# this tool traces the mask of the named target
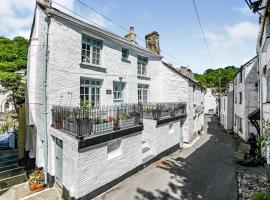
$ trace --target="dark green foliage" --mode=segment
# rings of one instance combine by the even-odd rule
[[[221,83],[221,91],[224,91],[228,82],[232,80],[238,70],[239,69],[233,66],[228,66],[228,67],[216,69],[208,69],[202,74],[194,74],[194,78],[198,81],[205,87],[210,88],[214,88],[219,89],[219,80],[222,80],[220,81]]]
[[[21,82],[23,75],[18,73],[19,70],[26,69],[27,65],[27,61],[28,41],[24,38],[19,36],[12,39],[5,38],[0,36],[0,85],[9,91],[10,95],[9,100],[14,104],[16,111],[18,111],[17,102],[22,100],[24,98],[25,84]]]
[[[262,192],[259,192],[257,193],[252,196],[252,200],[270,200],[270,195],[266,193]]]

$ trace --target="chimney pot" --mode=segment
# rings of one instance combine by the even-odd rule
[[[153,53],[160,54],[159,38],[159,34],[155,31],[153,32],[152,32],[146,35],[145,37],[146,47],[149,51]]]
[[[36,2],[46,7],[50,7],[52,3],[51,0],[36,0]]]
[[[125,35],[125,39],[134,44],[137,44],[136,40],[136,36],[135,29],[134,27],[130,27],[130,31]]]

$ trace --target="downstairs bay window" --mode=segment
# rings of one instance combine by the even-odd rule
[[[147,103],[148,99],[148,92],[149,86],[144,84],[138,84],[138,102],[143,104]]]
[[[102,82],[101,80],[98,80],[81,78],[80,83],[80,101],[83,105],[87,104],[90,106],[100,106],[100,93]]]

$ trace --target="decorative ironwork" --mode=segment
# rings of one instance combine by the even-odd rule
[[[134,126],[141,124],[141,116],[140,112],[141,108],[137,105],[132,105],[128,104],[130,105],[112,106],[93,107],[85,108],[77,108],[58,106],[53,106],[52,111],[52,126],[57,129],[61,129],[66,131],[73,135],[80,137],[89,137],[93,135],[97,135],[106,133],[111,131]]]
[[[186,115],[186,103],[147,103],[149,104],[142,105],[143,109],[143,118],[153,119],[158,120],[164,118],[182,115]]]
[[[156,103],[154,104],[149,104],[145,105],[139,104],[124,104],[117,106],[88,107],[87,108],[55,106],[53,106],[52,111],[52,125],[54,128],[63,130],[77,137],[83,138],[88,137],[104,134],[110,132],[135,126],[142,124],[142,118],[151,119],[157,120],[186,114],[186,103]]]

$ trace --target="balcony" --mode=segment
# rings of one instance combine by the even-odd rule
[[[156,120],[162,124],[171,121],[178,120],[186,116],[186,103],[158,103],[150,104],[143,105],[139,104],[125,104],[118,106],[111,106],[93,107],[85,108],[73,107],[53,106],[52,111],[52,127],[66,132],[67,133],[80,139],[84,139],[91,138],[103,135],[108,135],[108,133],[121,132],[121,130],[125,130],[138,127],[142,127],[142,118]]]
[[[84,139],[102,135],[142,125],[141,114],[141,106],[133,104],[135,105],[108,106],[100,107],[95,107],[83,108],[73,107],[53,106],[52,111],[52,127],[62,130],[80,139]]]
[[[186,117],[186,103],[181,103],[177,102],[179,103],[157,103],[151,104],[153,103],[147,104],[142,106],[142,117],[145,119],[149,119],[156,120],[158,125],[181,119],[182,118]]]

